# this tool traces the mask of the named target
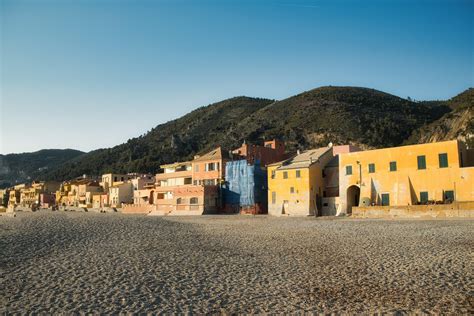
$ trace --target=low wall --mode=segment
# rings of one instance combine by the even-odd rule
[[[451,204],[429,205],[419,205],[397,206],[379,206],[357,207],[352,207],[352,216],[356,218],[474,218],[474,201],[470,202],[456,202]]]
[[[148,204],[140,205],[135,205],[131,204],[133,205],[125,205],[122,209],[122,213],[125,214],[148,214],[153,211],[156,210],[156,205],[146,205]]]

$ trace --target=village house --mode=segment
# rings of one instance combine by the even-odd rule
[[[328,163],[333,159],[333,150],[332,145],[327,147],[309,150],[302,152],[291,158],[283,161],[268,165],[268,214],[277,216],[286,215],[307,216],[309,215],[314,216],[321,215],[322,211],[322,201],[324,185],[323,170]]]
[[[8,204],[8,208],[12,209],[20,204],[21,192],[21,190],[25,188],[27,186],[24,184],[15,185],[15,186],[9,190]]]
[[[10,189],[0,189],[0,206],[6,207],[8,206],[9,190]]]
[[[333,157],[329,163],[324,167],[323,172],[323,184],[324,182],[322,205],[322,211],[321,215],[326,216],[334,216],[340,212],[341,206],[339,195],[339,154],[351,152],[360,151],[358,147],[351,145],[339,145],[337,146],[333,146]]]
[[[155,184],[155,180],[156,182],[155,176],[151,175],[143,175],[131,180],[133,188],[133,204],[138,205],[148,205],[153,204],[154,200],[155,190],[154,192]]]
[[[172,213],[174,215],[216,213],[219,207],[219,186],[223,180],[223,168],[226,160],[223,156],[222,150],[220,147],[201,156],[196,156],[193,161],[174,163],[160,166],[165,171],[156,175],[156,187],[155,185],[156,198],[154,202],[157,208],[149,215],[164,215]]]
[[[133,185],[129,180],[128,182],[119,183],[109,187],[109,203],[111,207],[117,208],[121,208],[125,204],[133,204]]]
[[[43,206],[42,204],[41,194],[43,194],[43,201],[47,201],[51,204],[49,195],[53,195],[59,189],[60,183],[55,181],[46,181],[44,182],[32,182],[31,186],[25,187],[20,191],[20,206],[30,208],[35,207],[39,207]],[[54,196],[52,199],[54,200]]]
[[[109,196],[108,192],[102,192],[104,193],[92,194],[92,207],[95,208],[99,209],[109,207],[110,205],[109,200]]]
[[[80,181],[77,185],[77,189],[78,205],[80,207],[92,207],[92,196],[95,195],[99,195],[103,193],[103,189],[98,182],[85,179]]]
[[[111,186],[126,182],[129,180],[136,178],[139,175],[135,174],[121,174],[107,173],[109,174],[104,174],[102,175],[100,184],[103,188],[106,192]]]
[[[467,150],[465,145],[458,140],[414,145],[339,154],[339,183],[340,199],[342,206],[340,213],[351,214],[353,207],[373,207],[406,206],[424,204],[435,204],[474,201],[474,159],[473,150]]]

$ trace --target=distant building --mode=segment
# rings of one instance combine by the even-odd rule
[[[433,203],[449,203],[453,201],[474,201],[474,170],[473,151],[466,149],[465,145],[457,140],[440,142],[347,153],[339,154],[339,182],[340,200],[342,205],[340,213],[351,214],[353,206],[402,206]]]
[[[26,207],[30,208],[35,207],[41,207],[41,200],[40,198],[41,194],[53,194],[60,188],[60,183],[55,181],[45,181],[43,182],[33,182],[30,186],[26,186],[20,190],[20,204],[22,207]]]
[[[119,183],[109,187],[109,203],[111,207],[116,207],[120,208],[125,204],[133,204],[133,186],[131,182],[122,182],[124,183]]]

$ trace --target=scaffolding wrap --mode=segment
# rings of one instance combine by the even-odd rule
[[[223,190],[224,204],[237,205],[242,207],[251,206],[260,203],[266,203],[267,197],[267,179],[266,170],[261,167],[259,161],[255,161],[253,165],[248,164],[247,160],[240,160],[236,161],[228,162],[225,169],[225,183]]]

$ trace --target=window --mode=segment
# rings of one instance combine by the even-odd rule
[[[124,177],[121,177],[121,181],[124,181]]]
[[[301,177],[300,170],[296,170],[296,178],[300,178]]]
[[[192,197],[190,200],[190,204],[198,204],[198,198],[196,197]]]
[[[381,193],[382,205],[382,206],[386,206],[390,205],[390,201],[389,194],[387,193],[383,193],[382,195]]]
[[[216,165],[216,170],[218,170],[219,172],[220,168],[220,163],[218,162],[214,164]]]
[[[275,204],[276,202],[276,192],[272,192],[272,204]]]
[[[117,177],[115,175],[114,179],[114,182],[117,182]]]
[[[396,161],[392,161],[391,163],[390,161],[390,171],[392,172],[397,171],[397,163]]]
[[[450,202],[454,201],[454,191],[450,190],[448,190],[444,192],[444,195],[445,201],[450,201]]]
[[[346,166],[346,175],[352,175],[352,166],[348,165],[350,166]]]
[[[420,192],[420,203],[425,204],[428,202],[428,192]]]
[[[290,193],[294,193],[294,187],[290,187]]]
[[[215,169],[215,164],[213,163],[209,163],[207,164],[206,165],[206,171],[214,171]]]
[[[286,179],[288,178],[288,173],[289,172],[285,171],[283,173],[283,178]]]
[[[274,179],[275,179],[276,175],[276,171],[274,170],[272,170],[271,174],[271,178]]]
[[[196,164],[194,169],[196,169],[193,171],[198,172],[199,172],[199,166],[200,165]]]
[[[419,170],[426,169],[426,158],[423,154],[422,156],[418,156],[417,158],[418,168]]]
[[[448,157],[447,153],[440,153],[439,156],[439,168],[447,168],[448,166]]]
[[[183,199],[182,198],[178,198],[176,202],[176,204],[183,204]]]
[[[374,163],[370,163],[369,165],[368,163],[368,167],[369,173],[375,173],[375,165]]]

